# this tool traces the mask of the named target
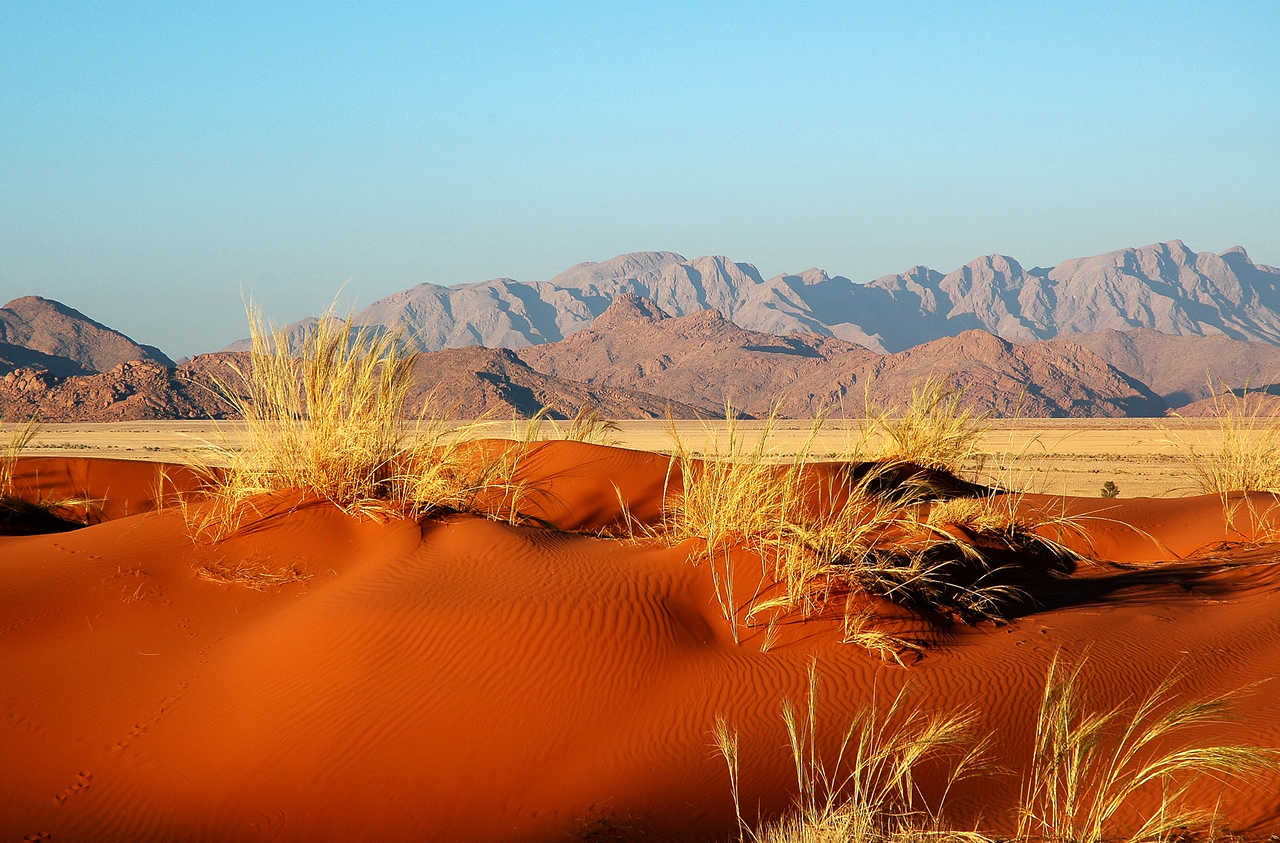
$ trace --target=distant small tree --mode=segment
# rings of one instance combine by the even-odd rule
[[[1109,480],[1102,485],[1100,492],[1100,496],[1103,498],[1116,498],[1119,493],[1119,489],[1113,481]]]

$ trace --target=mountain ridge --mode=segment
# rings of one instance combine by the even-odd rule
[[[816,268],[765,278],[752,264],[714,255],[689,259],[670,251],[637,252],[576,264],[548,280],[527,282],[500,278],[454,286],[420,284],[378,300],[355,315],[355,322],[400,332],[418,351],[471,346],[522,348],[561,340],[590,326],[618,296],[631,292],[675,317],[713,308],[741,328],[783,335],[802,331],[834,337],[882,352],[894,352],[977,328],[1013,341],[1043,340],[1069,334],[1144,328],[1174,335],[1225,337],[1280,345],[1280,269],[1252,262],[1242,246],[1219,253],[1193,251],[1178,239],[1063,261],[1054,266],[1026,269],[1016,258],[999,254],[983,255],[946,274],[922,265],[862,283]],[[292,343],[306,328],[306,320],[287,327]],[[244,349],[243,341],[228,348]]]
[[[136,360],[144,360],[170,366],[174,363],[158,348],[138,343],[122,333],[94,320],[77,310],[60,302],[38,296],[23,296],[12,300],[0,308],[0,343],[21,348],[51,358],[43,368],[71,373],[76,369],[86,372],[105,372],[120,364]],[[10,371],[18,366],[10,366],[2,371]]]
[[[722,415],[725,400],[750,416],[765,417],[776,408],[785,417],[810,417],[822,410],[860,414],[868,400],[877,407],[900,408],[912,385],[927,377],[941,378],[964,393],[967,404],[1001,416],[1160,416],[1167,410],[1166,403],[1139,381],[1114,368],[1088,349],[1065,342],[1018,345],[979,329],[929,342],[898,353],[882,354],[838,338],[809,333],[781,336],[742,329],[713,309],[673,317],[650,302],[625,293],[589,328],[560,341],[521,349],[515,352],[536,370],[593,385],[626,386],[698,407],[708,416]]]

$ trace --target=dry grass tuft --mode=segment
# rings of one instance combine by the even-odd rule
[[[874,411],[867,399],[865,435],[878,437],[881,442],[876,456],[880,459],[912,462],[927,468],[943,469],[958,475],[976,462],[979,455],[979,442],[990,416],[964,406],[964,394],[962,390],[949,389],[945,381],[932,376],[912,386],[910,400],[898,416],[888,410]]]
[[[1229,710],[1229,696],[1180,704],[1172,695],[1179,678],[1170,675],[1136,705],[1103,711],[1087,710],[1079,682],[1086,660],[1069,665],[1056,656],[1050,666],[1037,723],[1032,770],[1024,782],[1018,832],[1019,840],[1082,841],[1171,841],[1184,838],[1188,829],[1211,830],[1215,817],[1209,806],[1190,805],[1187,794],[1192,783],[1209,776],[1225,783],[1275,769],[1280,756],[1275,750],[1239,745],[1196,745],[1185,734],[1204,726],[1222,722]],[[1159,807],[1134,828],[1122,828],[1117,818],[1142,794],[1160,796]]]
[[[978,497],[959,497],[937,502],[930,507],[927,516],[927,522],[930,526],[941,527],[956,525],[976,532],[999,533],[1027,527],[1017,509],[1003,504],[1005,496],[993,495]]]
[[[944,815],[946,797],[959,779],[991,772],[985,763],[989,740],[975,738],[973,712],[931,716],[905,707],[905,689],[881,715],[873,704],[856,714],[829,767],[816,751],[817,672],[810,667],[808,710],[800,713],[788,700],[782,705],[797,781],[795,807],[789,815],[754,830],[742,819],[739,788],[739,737],[718,717],[714,735],[729,772],[740,837],[759,843],[922,843],[928,841],[1047,843],[1170,843],[1192,839],[1217,840],[1216,805],[1191,805],[1188,786],[1207,777],[1227,784],[1280,767],[1280,752],[1252,746],[1195,744],[1186,739],[1188,731],[1221,721],[1228,711],[1228,697],[1181,704],[1171,694],[1177,678],[1168,678],[1136,706],[1100,711],[1086,709],[1079,685],[1084,659],[1070,667],[1055,657],[1049,668],[1043,701],[1038,714],[1032,766],[1024,778],[1014,835],[950,828]],[[926,803],[914,776],[917,766],[937,758],[954,759],[935,803]],[[1118,821],[1140,796],[1157,797],[1156,807],[1129,826]]]
[[[1280,492],[1280,405],[1268,411],[1265,404],[1257,400],[1259,393],[1251,393],[1246,389],[1238,395],[1228,390],[1215,390],[1211,400],[1213,415],[1221,440],[1216,450],[1198,450],[1193,446],[1187,446],[1192,458],[1191,469],[1196,486],[1200,491],[1224,496],[1230,492],[1247,491]]]
[[[995,551],[1018,551],[1053,559],[1049,566],[1065,570],[1072,555],[1060,546],[1039,537],[1025,518],[1016,515],[1017,500],[997,495],[962,503],[944,503],[955,491],[934,484],[946,476],[900,462],[845,464],[843,469],[811,464],[809,452],[826,418],[815,418],[809,437],[789,464],[776,465],[767,458],[776,415],[768,418],[756,439],[742,436],[730,406],[715,459],[697,460],[673,428],[672,474],[680,473],[680,492],[668,495],[664,526],[671,542],[697,541],[694,561],[709,559],[720,606],[736,641],[739,637],[739,610],[746,602],[745,624],[797,611],[807,617],[821,613],[836,598],[856,593],[887,599],[935,618],[1000,619],[1028,596],[1010,580],[1011,569],[992,561]],[[854,624],[846,617],[846,640],[883,654],[897,639],[874,635],[866,623]],[[754,586],[740,592],[739,582],[750,574],[738,570],[739,560],[758,556],[762,568]],[[948,512],[965,517],[965,531],[937,521]]]
[[[38,431],[38,421],[33,418],[26,422],[13,425],[4,425],[8,428],[0,442],[0,499],[12,497],[15,493],[14,482],[14,473],[19,459]]]
[[[621,429],[615,420],[605,418],[598,407],[583,404],[570,422],[569,429],[561,434],[561,438],[570,441],[607,445],[616,441],[616,435]]]
[[[250,437],[244,449],[216,449],[215,461],[228,467],[205,468],[207,493],[203,502],[187,508],[195,536],[217,540],[234,533],[259,514],[259,499],[269,493],[290,489],[328,502],[350,515],[369,518],[420,517],[439,511],[475,511],[494,516],[515,517],[511,509],[519,493],[512,480],[521,452],[516,443],[503,449],[468,447],[465,432],[445,423],[434,410],[430,395],[417,419],[405,419],[406,400],[412,384],[414,354],[402,352],[393,334],[354,325],[328,311],[292,354],[284,332],[271,330],[251,304],[248,313],[252,341],[248,367],[235,369],[236,379],[218,383],[219,391],[245,423]]]
[[[1215,387],[1210,379],[1212,413],[1219,436],[1216,448],[1202,449],[1174,434],[1173,438],[1187,452],[1191,480],[1195,488],[1203,493],[1216,495],[1221,499],[1228,525],[1233,527],[1241,507],[1245,506],[1265,528],[1274,529],[1264,514],[1256,512],[1247,496],[1232,495],[1241,492],[1265,492],[1280,496],[1280,404],[1268,410],[1259,393],[1251,392],[1246,388],[1239,393]]]
[[[201,579],[220,584],[235,585],[261,591],[311,579],[313,575],[302,571],[294,564],[284,568],[272,568],[262,563],[252,562],[223,563],[219,562],[198,567],[195,574]]]
[[[818,679],[815,665],[810,664],[807,708],[798,710],[789,699],[783,702],[782,715],[788,734],[797,787],[794,812],[755,831],[742,818],[738,793],[738,737],[718,718],[715,740],[729,769],[741,839],[749,838],[757,843],[796,843],[935,840],[974,843],[988,840],[981,835],[945,829],[941,823],[947,794],[955,782],[984,771],[987,741],[976,739],[973,730],[976,718],[972,711],[950,714],[926,715],[917,709],[908,710],[906,691],[900,692],[883,712],[873,701],[855,714],[832,757],[824,757],[818,749]],[[914,777],[920,764],[951,760],[946,784],[931,805]]]

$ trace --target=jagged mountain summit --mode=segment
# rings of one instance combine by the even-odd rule
[[[718,256],[687,259],[673,252],[640,252],[576,265],[547,281],[523,282],[507,278],[454,286],[421,284],[378,301],[356,315],[356,322],[400,331],[422,351],[476,345],[517,348],[558,341],[590,326],[618,296],[628,293],[648,300],[673,317],[713,309],[741,328],[783,335],[802,332],[838,338],[881,352],[894,352],[977,328],[1012,341],[1047,339],[1066,334],[1145,328],[1172,335],[1213,336],[1280,344],[1280,269],[1253,263],[1241,246],[1219,254],[1193,251],[1179,240],[1064,261],[1052,268],[1024,268],[1014,257],[985,255],[947,274],[922,266],[862,284],[816,268],[766,279],[753,265]],[[309,320],[290,327],[295,336],[306,329]]]

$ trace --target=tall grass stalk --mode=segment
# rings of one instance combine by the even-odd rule
[[[18,461],[37,433],[40,425],[35,417],[24,423],[18,423],[8,427],[0,441],[0,499],[11,497],[15,494],[14,478]]]
[[[1018,829],[1019,840],[1146,843],[1179,839],[1187,829],[1205,829],[1213,823],[1213,811],[1190,803],[1189,790],[1194,783],[1209,776],[1222,781],[1238,780],[1276,769],[1276,751],[1246,745],[1204,745],[1192,743],[1187,733],[1223,721],[1230,709],[1228,696],[1180,704],[1173,695],[1179,677],[1170,675],[1136,705],[1100,710],[1088,709],[1081,685],[1084,658],[1071,666],[1056,655],[1050,666],[1038,715],[1031,772],[1024,782]],[[1136,826],[1122,827],[1123,814],[1141,797],[1160,799],[1156,810],[1148,813]]]
[[[986,770],[987,741],[977,739],[973,730],[976,717],[972,711],[949,714],[928,715],[907,706],[906,690],[901,691],[883,711],[874,699],[855,713],[832,753],[820,750],[819,683],[815,664],[809,665],[806,707],[799,708],[787,699],[782,704],[782,719],[786,727],[797,789],[792,813],[755,831],[741,818],[740,797],[734,796],[739,823],[756,843],[798,843],[938,840],[984,843],[988,839],[976,833],[951,831],[941,825],[946,799],[954,782]],[[941,790],[930,804],[915,775],[920,765],[935,761],[950,762]],[[717,739],[727,763],[732,749],[731,769],[737,777],[737,735],[730,742],[718,736],[729,733],[722,718],[717,721]]]
[[[1203,493],[1215,495],[1221,499],[1228,526],[1233,528],[1243,506],[1267,532],[1273,529],[1268,513],[1259,513],[1249,496],[1234,493],[1262,492],[1280,496],[1280,403],[1268,410],[1259,393],[1243,389],[1239,394],[1216,385],[1209,379],[1211,410],[1218,437],[1217,446],[1201,449],[1176,434],[1172,437],[1187,453],[1189,475],[1194,488]]]

